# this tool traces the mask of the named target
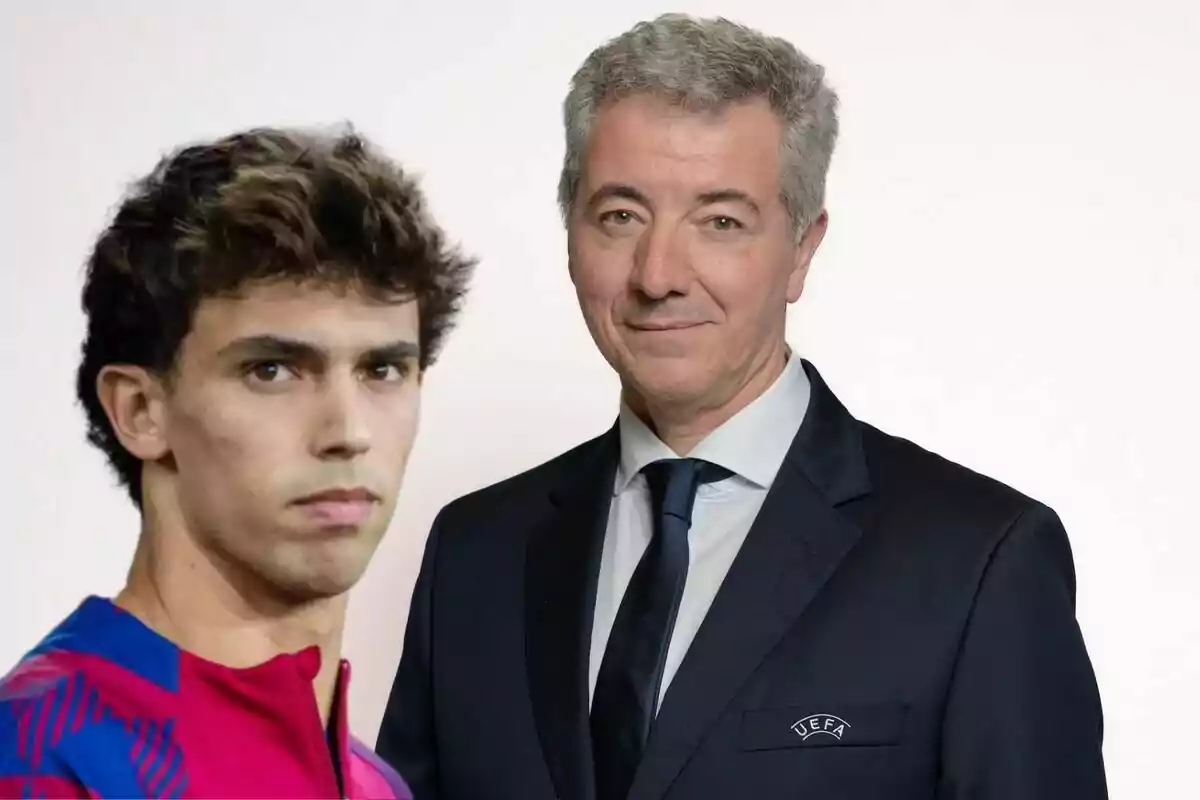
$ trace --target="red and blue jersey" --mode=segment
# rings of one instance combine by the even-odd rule
[[[398,774],[348,731],[346,707],[349,664],[340,662],[332,723],[323,725],[311,687],[321,663],[318,647],[276,657],[258,666],[235,670],[185,652],[106,599],[90,596],[0,681],[0,797],[307,798],[373,798],[411,800],[411,794]]]

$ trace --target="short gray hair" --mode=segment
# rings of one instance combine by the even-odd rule
[[[729,104],[760,97],[766,99],[784,126],[781,185],[782,199],[798,234],[810,225],[824,208],[826,176],[838,133],[837,94],[824,83],[824,70],[784,39],[769,36],[723,18],[699,19],[682,14],[664,14],[653,20],[642,22],[593,51],[574,74],[563,108],[566,147],[558,191],[559,207],[566,221],[582,178],[583,153],[598,110],[607,103],[634,94],[653,94],[691,111],[717,110]]]

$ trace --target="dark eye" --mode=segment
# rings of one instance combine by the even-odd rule
[[[277,383],[294,377],[294,372],[287,367],[284,363],[276,361],[264,361],[251,364],[246,369],[246,375],[255,381],[265,383]]]
[[[366,367],[364,371],[366,378],[373,381],[390,382],[402,381],[407,377],[409,370],[408,364],[403,362],[379,362]]]

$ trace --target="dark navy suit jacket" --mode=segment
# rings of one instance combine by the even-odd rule
[[[1053,510],[1005,486],[852,418],[807,361],[812,405],[750,532],[664,698],[629,800],[824,798],[853,800],[1098,800],[1107,796],[1102,753],[1102,714],[1097,685],[1076,619],[1073,559],[1065,530]],[[615,428],[533,470],[453,501],[440,512],[431,531],[412,602],[402,656],[376,748],[409,782],[417,800],[589,800],[594,796],[588,725],[588,660],[595,584],[619,449]]]

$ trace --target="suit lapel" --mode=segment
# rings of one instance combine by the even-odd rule
[[[588,669],[595,591],[618,454],[618,435],[615,427],[578,451],[582,463],[564,466],[563,472],[570,477],[550,494],[555,509],[531,534],[527,544],[525,589],[526,641],[526,662],[534,719],[558,797],[564,800],[589,800],[595,795],[589,727]]]
[[[813,385],[809,410],[765,502],[665,696],[629,797],[633,800],[656,800],[664,794],[714,722],[719,718],[745,682],[811,602],[858,539],[861,532],[835,509],[838,505],[870,491],[858,425],[832,394],[809,363],[803,362]]]

